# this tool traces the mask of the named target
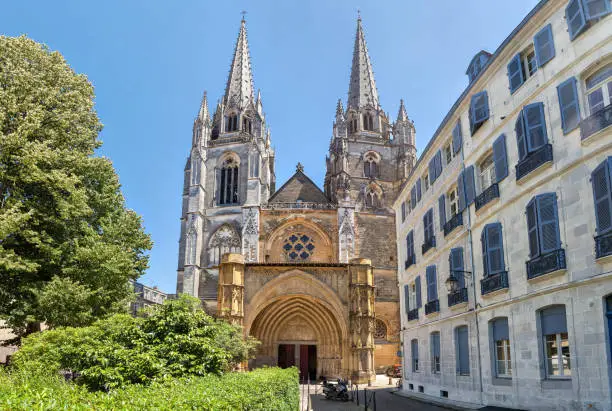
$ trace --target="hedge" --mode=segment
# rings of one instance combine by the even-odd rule
[[[243,373],[231,373],[220,376],[211,376],[173,378],[155,382],[146,386],[133,384],[108,392],[90,392],[85,387],[64,381],[61,377],[38,374],[31,375],[21,371],[8,372],[0,370],[0,409],[17,410],[82,410],[99,409],[122,410],[164,410],[171,409],[228,410],[265,410],[298,411],[299,400],[298,369],[265,368]]]

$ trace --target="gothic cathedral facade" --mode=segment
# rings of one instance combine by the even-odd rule
[[[294,175],[277,191],[274,164],[275,155],[259,92],[255,98],[245,21],[242,20],[224,96],[217,104],[211,118],[206,93],[194,123],[192,145],[185,171],[176,291],[199,297],[209,312],[243,326],[245,333],[263,342],[249,367],[265,365],[299,366],[302,378],[347,377],[360,382],[372,380],[376,372],[398,362],[400,324],[395,235],[395,215],[391,207],[416,161],[415,130],[401,101],[395,122],[382,110],[361,22],[358,18],[346,110],[338,100],[322,190],[308,178],[299,163]]]

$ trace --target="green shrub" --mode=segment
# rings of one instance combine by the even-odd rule
[[[153,309],[149,316],[137,318],[119,314],[96,322],[91,326],[79,328],[68,327],[45,331],[31,335],[23,339],[21,348],[14,356],[15,367],[26,372],[71,370],[78,373],[77,383],[85,384],[90,390],[107,390],[129,384],[147,384],[157,378],[195,375],[220,374],[229,370],[252,355],[256,341],[251,339],[244,340],[242,329],[211,317],[202,310],[199,300],[192,297],[183,296],[177,300],[172,300]]]
[[[58,376],[35,372],[30,373],[20,370],[15,370],[9,374],[0,370],[0,409],[21,410],[53,410],[57,409],[72,410],[106,409],[137,410],[195,409],[208,410],[255,410],[294,411],[298,410],[299,400],[298,371],[294,368],[288,369],[267,368],[245,373],[229,373],[222,376],[209,375],[201,377],[187,377],[158,380],[147,386],[133,384],[108,392],[89,392],[85,387],[65,382]]]

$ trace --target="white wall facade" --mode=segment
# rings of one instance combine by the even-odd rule
[[[400,294],[402,301],[402,335],[404,354],[404,390],[418,392],[420,385],[425,394],[440,397],[445,390],[451,400],[526,409],[555,410],[611,409],[612,354],[605,299],[612,294],[612,261],[610,257],[597,259],[594,250],[597,231],[591,176],[594,169],[612,154],[612,127],[609,120],[602,122],[602,129],[585,139],[580,126],[564,134],[557,87],[571,77],[576,77],[581,123],[590,117],[584,79],[612,61],[612,13],[592,21],[581,34],[570,41],[566,16],[567,0],[541,1],[494,54],[487,65],[453,107],[421,156],[394,206],[396,212]],[[479,175],[478,164],[491,152],[493,141],[505,133],[508,175],[498,183],[499,195],[477,211],[474,203],[462,211],[463,224],[445,236],[441,229],[438,198],[457,185],[457,178],[464,168],[473,165]],[[526,264],[530,259],[526,206],[535,195],[556,193],[560,244],[565,256],[565,267],[528,280]],[[516,166],[519,161],[515,124],[524,105],[543,102],[548,142],[552,145],[553,160],[531,171],[517,182]],[[564,305],[566,317],[571,375],[563,378],[547,377],[539,310],[552,305]],[[549,24],[552,28],[555,56],[524,82],[514,93],[510,93],[507,65],[516,54],[529,48],[536,34]],[[502,225],[503,253],[508,285],[490,293],[482,294],[481,283],[484,275],[481,233],[486,225],[498,222]],[[409,206],[412,186],[427,173],[431,158],[449,142],[457,119],[462,123],[462,148],[415,205]],[[493,361],[490,320],[504,317],[508,319],[511,373],[508,379],[498,377]],[[455,247],[463,247],[464,266],[469,301],[449,307],[445,282],[449,275],[449,252]],[[469,109],[471,96],[483,90],[488,92],[489,118],[473,135],[470,131]],[[469,333],[469,375],[458,375],[455,328],[467,324]],[[416,277],[421,277],[422,305],[416,319],[408,320],[404,286],[414,284]],[[426,315],[424,308],[427,301],[426,266],[436,265],[439,311]],[[423,256],[421,250],[424,238],[423,215],[433,208],[436,245]],[[441,373],[432,372],[430,336],[433,331],[440,332]],[[406,268],[406,236],[413,229],[416,263]],[[412,372],[411,342],[414,338],[419,340],[419,372]],[[476,197],[484,189],[476,181]],[[402,220],[402,203],[407,213]],[[410,309],[416,309],[414,302],[409,301]],[[448,197],[445,212],[449,213]]]

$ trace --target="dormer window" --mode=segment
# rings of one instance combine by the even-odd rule
[[[225,130],[227,132],[233,132],[238,130],[238,115],[236,114],[231,114],[226,117]]]
[[[474,81],[477,77],[488,61],[491,56],[491,54],[483,50],[481,50],[471,61],[466,72],[469,78],[470,83]]]
[[[364,130],[370,131],[374,131],[374,119],[373,115],[369,113],[365,113],[363,116]]]

